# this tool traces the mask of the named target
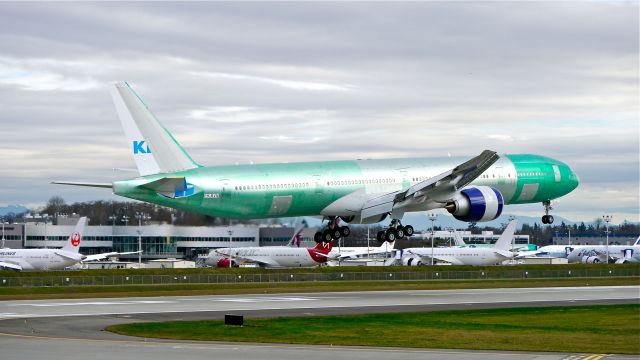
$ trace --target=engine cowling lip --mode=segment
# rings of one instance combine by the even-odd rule
[[[449,211],[457,220],[469,222],[473,222],[490,221],[499,217],[502,212],[504,204],[504,199],[501,193],[496,188],[485,186],[463,188],[460,192],[460,196],[448,205],[453,205]]]

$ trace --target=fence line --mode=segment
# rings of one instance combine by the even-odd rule
[[[431,270],[425,271],[378,271],[374,272],[356,271],[323,273],[319,272],[297,273],[266,273],[244,274],[235,273],[217,274],[152,275],[69,276],[19,277],[0,277],[0,287],[38,287],[61,286],[132,285],[200,284],[260,283],[347,281],[422,281],[445,280],[489,280],[512,279],[542,279],[587,278],[635,277],[640,276],[640,268],[620,268],[555,270],[492,270],[446,271]]]

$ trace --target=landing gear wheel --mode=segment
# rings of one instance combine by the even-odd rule
[[[397,237],[396,232],[392,227],[385,232],[385,240],[390,243],[395,241]]]
[[[331,231],[332,237],[337,240],[341,238],[342,237],[342,233],[340,228],[336,228],[332,230]]]
[[[381,230],[382,231],[378,231],[376,236],[377,240],[381,243],[384,243],[385,241],[385,231]]]
[[[340,227],[340,231],[343,237],[348,237],[350,234],[350,228],[347,226],[342,226],[344,227]]]
[[[331,242],[332,238],[332,233],[327,229],[323,231],[322,236],[322,241],[326,243],[327,243]]]
[[[552,215],[549,215],[550,210],[554,209],[551,205],[551,201],[550,200],[546,200],[542,202],[542,203],[545,209],[545,214],[542,218],[542,223],[545,224],[551,224],[555,221]]]
[[[403,226],[398,226],[395,230],[397,238],[398,239],[403,239],[405,236],[405,231]]]
[[[322,241],[322,232],[319,231],[314,234],[314,241],[317,243],[321,243]]]
[[[408,225],[404,227],[404,230],[405,236],[409,237],[413,235],[414,233],[414,228],[410,225]]]

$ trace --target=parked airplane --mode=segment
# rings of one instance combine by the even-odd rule
[[[203,167],[194,162],[171,134],[159,123],[146,105],[127,83],[121,82],[111,88],[114,101],[140,175],[136,178],[109,183],[53,182],[59,184],[108,188],[118,195],[169,207],[221,217],[247,219],[323,215],[328,221],[326,228],[315,235],[316,242],[327,242],[349,234],[349,226],[338,226],[337,219],[355,223],[377,223],[388,217],[391,221],[389,227],[379,233],[379,239],[389,241],[413,235],[413,226],[400,223],[404,213],[445,208],[458,220],[470,222],[491,221],[501,214],[504,205],[542,202],[545,208],[542,223],[552,223],[550,201],[567,194],[578,186],[579,179],[566,164],[548,157],[526,154],[499,155],[495,152],[487,150],[472,158],[449,157],[443,158],[420,158],[238,165]]]
[[[446,262],[455,265],[491,265],[498,264],[513,257],[513,253],[510,250],[517,223],[517,220],[512,220],[507,226],[502,234],[496,242],[494,248],[445,247],[447,248],[408,248],[403,250],[401,255],[402,265],[413,266],[426,264],[430,264],[433,258],[433,263],[440,262]]]
[[[72,233],[69,237],[63,249],[0,249],[0,268],[12,269],[22,271],[61,270],[82,261],[91,261],[103,259],[113,255],[126,254],[115,252],[91,255],[86,256],[79,253],[79,249],[82,239],[82,235],[87,221],[87,217],[81,217],[75,227]]]
[[[390,253],[394,251],[395,246],[395,242],[383,242],[380,246],[376,247],[334,247],[330,253],[328,257],[332,260],[336,260],[341,261],[354,259],[361,258],[365,256],[372,256]]]
[[[516,258],[531,257],[543,257],[566,258],[573,250],[582,248],[585,245],[549,245],[540,247],[536,250],[530,251],[521,251],[516,254]]]
[[[236,248],[221,248],[212,250],[205,261],[205,265],[221,267],[231,267],[236,266],[241,263],[251,263],[256,264],[262,267],[272,268],[295,267],[313,267],[327,262],[329,254],[333,246],[334,240],[327,243],[321,242],[317,244],[315,248],[303,248],[287,246],[244,247]]]
[[[574,250],[568,254],[567,259],[569,263],[576,263],[578,262],[591,264],[594,263],[601,263],[612,262],[617,264],[624,263],[640,263],[640,236],[637,241],[632,245],[609,245],[607,249],[607,245],[586,245]],[[607,256],[607,252],[608,251],[608,259]]]

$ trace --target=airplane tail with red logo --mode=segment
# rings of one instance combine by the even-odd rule
[[[331,240],[331,241],[327,243],[323,242],[318,243],[314,249],[315,250],[318,252],[326,255],[332,250],[333,246],[335,240]]]
[[[329,253],[333,247],[334,241],[336,240],[332,240],[328,243],[322,242],[318,243],[314,248],[306,248],[311,258],[317,263],[321,264],[326,263],[329,257]]]
[[[62,249],[63,251],[73,253],[78,253],[81,243],[85,226],[87,222],[87,217],[81,217],[75,227],[73,231],[69,237],[65,245]]]

